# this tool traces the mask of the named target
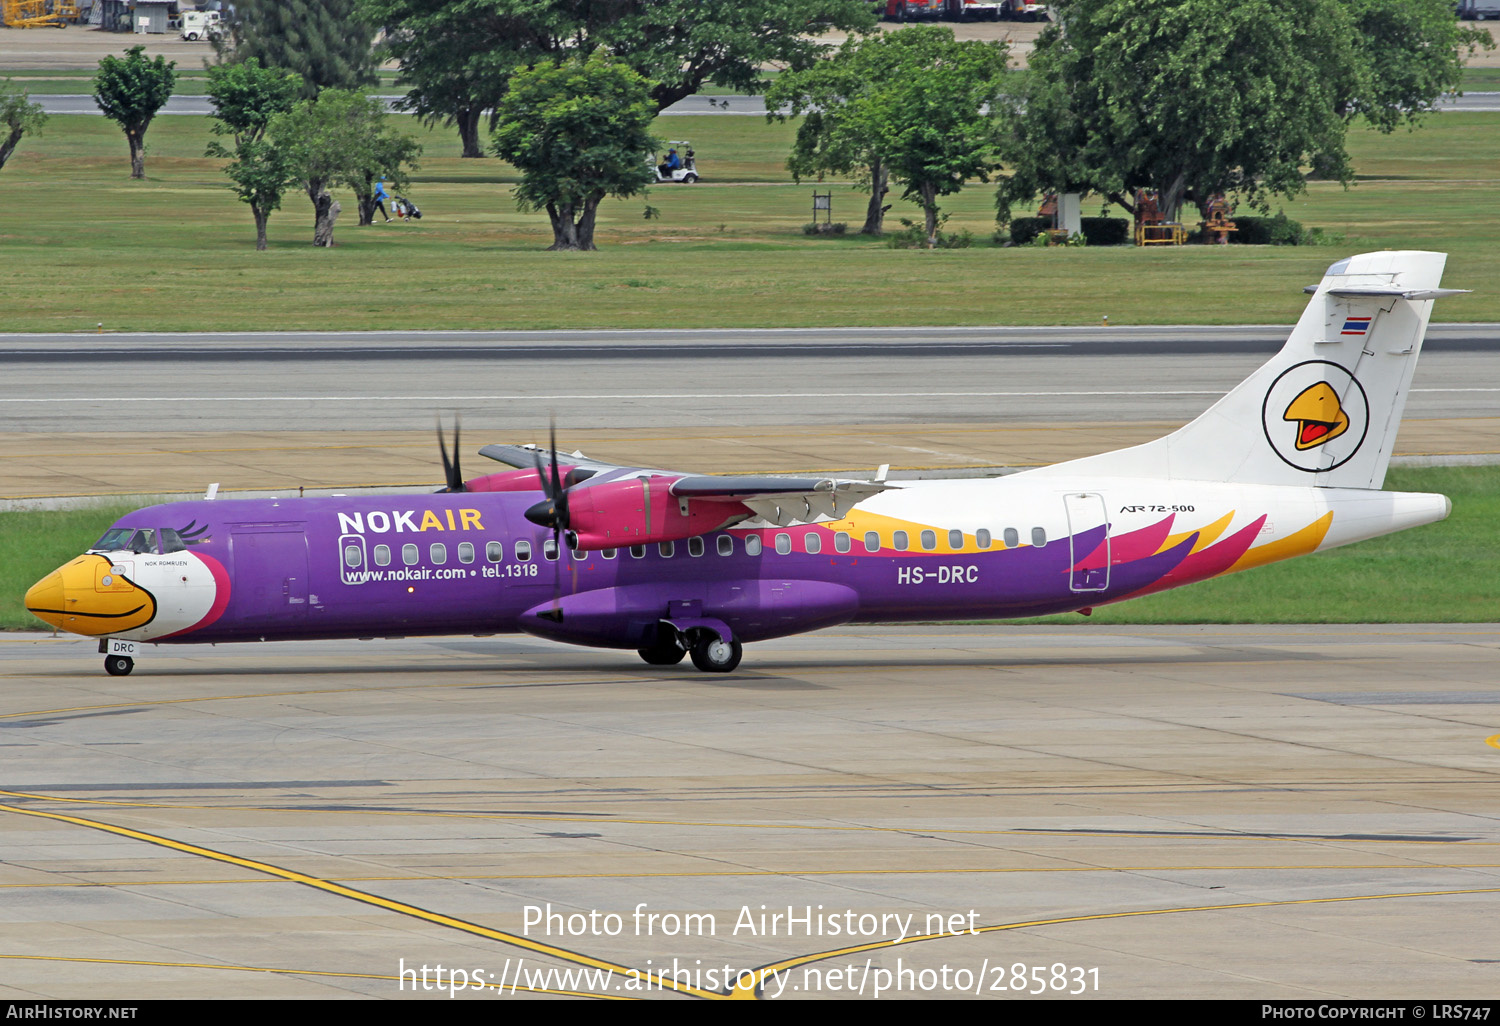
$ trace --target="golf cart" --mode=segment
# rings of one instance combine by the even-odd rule
[[[668,183],[695,184],[699,179],[699,174],[696,168],[695,155],[690,143],[686,141],[670,141],[668,155],[658,163],[654,154],[652,160],[656,183]],[[676,166],[672,166],[675,158]]]

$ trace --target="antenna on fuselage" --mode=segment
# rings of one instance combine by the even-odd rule
[[[216,497],[220,482],[213,482],[208,487],[204,496],[204,500],[214,500]]]

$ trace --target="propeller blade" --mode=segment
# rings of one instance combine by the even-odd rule
[[[456,413],[455,422],[454,452],[451,461],[450,460],[441,424],[441,418],[437,418],[437,434],[444,471],[445,485],[439,492],[455,493],[466,492],[459,465],[460,421]]]
[[[460,468],[460,416],[456,411],[455,418],[452,475],[450,482],[451,491],[461,492],[466,490]]]
[[[561,594],[561,563],[564,558],[562,535],[568,526],[567,496],[560,477],[554,416],[548,419],[551,463],[550,469],[553,510],[552,524],[554,553],[556,558],[554,564],[554,601],[553,612],[556,620],[561,623],[562,613],[560,604]]]

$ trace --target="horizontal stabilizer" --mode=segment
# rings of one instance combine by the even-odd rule
[[[1459,289],[1425,289],[1405,290],[1398,287],[1382,286],[1348,286],[1326,290],[1326,294],[1338,297],[1349,298],[1390,297],[1411,300],[1430,300],[1464,294],[1470,294],[1473,290]],[[1320,286],[1306,286],[1303,291],[1309,294],[1315,294]]]

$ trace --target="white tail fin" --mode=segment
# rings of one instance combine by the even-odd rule
[[[1359,254],[1330,266],[1284,347],[1268,362],[1198,418],[1168,436],[1148,443],[1034,471],[1039,474],[1085,472],[1109,476],[1378,489],[1382,486],[1434,300],[1459,291],[1438,288],[1447,254],[1415,251]]]

